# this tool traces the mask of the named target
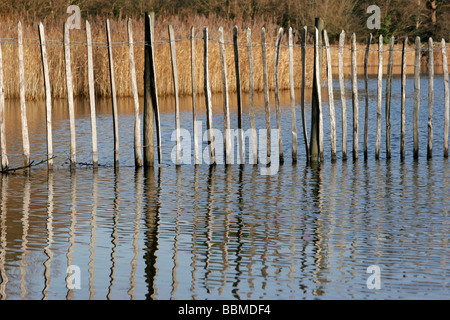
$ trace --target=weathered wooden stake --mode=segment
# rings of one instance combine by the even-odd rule
[[[52,114],[51,91],[49,73],[47,57],[46,44],[44,29],[43,25],[40,21],[38,28],[39,28],[39,32],[41,51],[41,59],[43,68],[44,82],[46,102],[46,127],[47,149],[47,159],[49,159],[47,162],[47,166],[49,170],[53,169],[53,154],[52,131]]]
[[[75,121],[73,92],[72,75],[71,68],[70,45],[69,26],[66,21],[64,24],[64,44],[65,60],[66,82],[67,89],[68,107],[69,112],[70,132],[70,165],[71,169],[75,168],[76,164],[76,142]]]
[[[170,47],[172,67],[172,72],[174,89],[175,101],[175,119],[176,141],[176,165],[181,165],[181,151],[180,130],[179,107],[178,84],[177,64],[176,59],[176,55],[175,38],[174,33],[173,26],[169,24],[168,28],[169,34]]]
[[[135,117],[134,130],[134,149],[135,167],[141,167],[143,163],[142,157],[141,132],[140,116],[139,107],[139,98],[137,84],[135,67],[134,52],[134,44],[132,26],[132,21],[129,17],[127,24],[128,33],[129,53],[130,75],[131,79],[132,89],[134,104]]]
[[[115,82],[114,69],[114,64],[113,59],[111,37],[110,32],[110,28],[109,19],[107,19],[106,22],[107,41],[109,62],[110,76],[111,95],[112,103],[113,127],[114,135],[114,165],[118,167],[119,161],[119,139],[118,122],[118,118],[117,103]]]
[[[279,62],[280,48],[281,40],[283,33],[283,28],[280,28],[277,35],[275,47],[274,68],[274,89],[275,93],[276,113],[277,128],[278,132],[279,156],[281,165],[284,161],[284,157],[282,141],[281,124],[281,111],[280,107],[279,88]]]
[[[197,112],[196,89],[196,83],[195,60],[195,29],[192,25],[191,30],[191,77],[192,99],[193,125],[193,130],[194,138],[193,136],[194,146],[194,165],[198,165],[200,161],[199,158],[198,136],[198,132],[196,124],[197,118]]]
[[[243,113],[242,98],[241,81],[240,70],[239,55],[238,32],[238,28],[236,25],[233,29],[233,43],[234,49],[235,71],[237,97],[238,115],[238,129],[239,151],[239,157],[238,164],[245,164],[245,150],[243,130]]]
[[[223,108],[224,116],[225,152],[225,164],[231,164],[233,160],[231,157],[232,153],[231,147],[230,120],[229,101],[227,75],[226,54],[225,49],[224,38],[223,27],[219,27],[218,31],[219,39],[219,47],[221,63],[222,74],[223,94]]]
[[[302,41],[301,48],[302,70],[302,74],[301,97],[301,105],[302,123],[304,140],[305,146],[305,150],[307,162],[309,162],[310,158],[310,154],[309,141],[307,132],[305,112],[305,104],[306,70],[306,44],[307,28],[305,25],[302,31]]]
[[[353,160],[358,160],[358,144],[359,138],[358,140],[359,128],[359,113],[358,98],[357,75],[356,51],[356,36],[353,32],[352,37],[352,93],[353,115]]]
[[[293,44],[293,32],[290,26],[288,36],[289,58],[289,72],[290,94],[291,118],[292,143],[292,161],[297,163],[297,135],[296,116],[295,101],[294,78],[294,67]]]
[[[336,160],[336,130],[335,109],[334,105],[333,82],[332,75],[331,56],[329,40],[325,29],[323,33],[326,48],[327,66],[327,70],[328,92],[329,105],[330,121],[330,128],[331,150],[331,160],[334,161]]]
[[[253,161],[250,160],[250,163],[257,164],[258,162],[258,143],[257,136],[255,119],[254,100],[254,72],[253,57],[252,46],[251,29],[247,27],[247,47],[249,67],[249,99],[248,106],[249,110],[250,124],[252,144],[252,155]]]
[[[405,159],[405,143],[406,121],[406,51],[407,47],[408,37],[405,37],[403,43],[402,54],[401,77],[401,127],[400,150],[400,157],[402,161]]]
[[[343,160],[347,160],[347,116],[345,84],[344,79],[343,61],[345,38],[345,32],[343,29],[339,38],[338,67],[339,77],[340,92],[342,109],[342,156]]]
[[[97,132],[96,119],[95,98],[94,75],[93,57],[92,48],[92,42],[90,25],[88,21],[86,21],[86,33],[87,47],[88,69],[88,80],[89,90],[90,112],[91,133],[93,160],[93,164],[94,168],[98,166],[98,149]]]
[[[212,102],[210,82],[209,76],[208,63],[208,30],[207,26],[204,30],[204,82],[205,102],[207,114],[207,126],[209,145],[209,153],[210,157],[209,162],[211,165],[216,164],[215,153],[215,148],[213,131]]]
[[[3,69],[2,55],[1,42],[0,45],[0,141],[1,163],[1,170],[4,170],[8,168],[9,164],[7,153],[6,142],[5,118],[5,101],[4,92]]]
[[[383,65],[383,37],[384,36],[380,35],[378,45],[378,65],[377,98],[377,117],[376,142],[375,159],[379,159],[380,152],[381,134],[381,115],[382,93],[382,87]]]
[[[261,30],[261,45],[262,51],[263,73],[264,94],[265,108],[265,115],[267,135],[267,165],[271,164],[270,163],[271,153],[271,137],[270,133],[271,129],[270,122],[270,110],[269,99],[268,76],[267,62],[266,39],[265,30],[264,26]]]
[[[448,68],[447,53],[446,44],[443,38],[441,42],[442,58],[443,69],[444,89],[444,157],[448,159],[449,149],[449,110],[450,104],[449,83]]]
[[[427,152],[427,158],[430,159],[432,158],[433,140],[433,111],[434,89],[434,60],[433,41],[431,36],[428,41],[428,74],[429,78],[428,87],[428,131]]]
[[[369,100],[368,79],[368,61],[370,49],[370,47],[372,39],[372,34],[370,33],[368,37],[367,42],[365,54],[364,66],[364,70],[365,92],[365,114],[364,135],[364,159],[367,160],[368,156],[368,138],[369,116]]]
[[[26,109],[25,88],[24,62],[23,49],[23,35],[21,22],[19,20],[18,25],[18,45],[19,67],[19,72],[20,94],[20,105],[21,115],[22,135],[23,147],[24,165],[27,166],[30,164],[30,150],[28,130],[27,117]]]
[[[414,159],[418,159],[419,155],[419,120],[420,98],[420,37],[416,37],[415,44],[415,56],[414,79],[414,99],[413,122],[413,155]]]
[[[389,56],[387,73],[386,90],[385,120],[386,122],[386,159],[391,159],[391,123],[390,118],[391,110],[390,112],[391,106],[391,93],[392,89],[393,69],[394,47],[395,38],[393,35],[390,39]]]

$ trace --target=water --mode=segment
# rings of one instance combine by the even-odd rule
[[[364,162],[362,155],[364,107],[363,83],[360,81],[360,161],[341,161],[340,102],[336,95],[338,161],[330,162],[328,106],[324,101],[325,162],[318,166],[306,166],[298,106],[299,162],[293,165],[290,160],[290,113],[288,98],[283,95],[283,142],[286,161],[275,175],[265,176],[253,165],[209,166],[205,164],[174,166],[169,157],[175,142],[170,139],[175,120],[170,111],[172,99],[162,100],[163,164],[151,169],[135,170],[133,156],[133,128],[132,101],[125,99],[119,102],[120,168],[113,168],[112,122],[108,101],[99,101],[99,169],[94,171],[88,164],[91,160],[88,107],[82,100],[77,103],[77,159],[80,163],[75,172],[68,170],[68,122],[64,102],[56,102],[54,134],[56,170],[48,174],[44,164],[33,168],[29,176],[18,173],[1,176],[0,233],[0,299],[346,299],[450,299],[449,242],[450,163],[442,157],[443,125],[443,98],[442,77],[435,77],[434,157],[429,162],[426,158],[427,81],[423,78],[420,122],[420,157],[416,162],[412,158],[412,93],[407,96],[407,116],[406,161],[399,161],[399,78],[394,79],[392,103],[392,160],[385,160],[384,123],[380,161],[374,159],[376,108],[376,79],[370,79],[370,105],[369,158]],[[42,103],[29,103],[31,159],[45,159],[45,132]],[[8,149],[11,165],[21,165],[21,144],[18,126],[11,126],[18,107],[12,101],[7,108]],[[380,267],[380,289],[369,289],[367,267]],[[190,99],[182,101],[182,126],[191,129]],[[67,266],[76,266],[71,280],[80,288],[67,289]],[[257,125],[264,129],[264,109],[258,96]],[[214,125],[222,129],[221,100],[219,95]],[[351,100],[348,100],[349,152],[351,156]],[[248,128],[247,112],[243,121]],[[412,88],[412,79],[408,79],[408,88]],[[206,119],[203,110],[199,120]],[[311,117],[308,103],[307,120]],[[236,113],[231,122],[236,125]]]

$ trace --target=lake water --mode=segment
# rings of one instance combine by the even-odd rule
[[[133,154],[133,107],[131,99],[119,99],[120,163],[118,169],[113,166],[112,120],[109,100],[98,100],[99,169],[91,168],[89,111],[86,101],[77,101],[77,159],[80,163],[75,171],[69,171],[69,138],[66,101],[54,101],[54,136],[55,170],[47,172],[45,164],[34,167],[28,176],[20,172],[1,175],[0,234],[0,299],[243,299],[450,299],[450,164],[443,156],[443,123],[444,105],[442,76],[436,76],[434,103],[434,151],[432,160],[426,159],[428,100],[426,78],[421,80],[420,158],[413,161],[412,131],[413,79],[408,77],[406,160],[400,162],[400,78],[394,78],[392,101],[392,160],[385,159],[384,95],[382,117],[382,145],[380,159],[375,161],[376,79],[370,79],[369,159],[363,160],[364,84],[359,81],[360,127],[360,156],[357,162],[351,161],[352,131],[351,99],[347,99],[348,115],[348,161],[342,161],[341,122],[338,83],[334,84],[337,125],[338,160],[330,162],[329,114],[324,92],[324,128],[325,162],[319,165],[306,165],[302,133],[300,107],[297,106],[299,163],[291,164],[290,106],[287,93],[282,94],[284,163],[274,175],[261,175],[260,167],[251,165],[173,165],[170,155],[175,144],[171,139],[174,123],[172,98],[161,99],[163,143],[163,163],[152,169],[135,169]],[[29,102],[28,109],[32,160],[46,159],[44,102]],[[17,101],[7,101],[7,133],[8,153],[11,167],[22,165],[19,113]],[[191,130],[190,98],[182,98],[181,103],[182,127]],[[214,127],[223,128],[221,95],[214,98],[215,110]],[[257,128],[265,128],[264,108],[261,95],[256,98]],[[205,121],[203,99],[199,99],[201,120]],[[232,105],[232,125],[237,125],[236,107]],[[308,99],[306,122],[310,122],[310,103]],[[275,111],[272,103],[272,127],[275,127]],[[244,128],[248,128],[248,114],[245,110]]]

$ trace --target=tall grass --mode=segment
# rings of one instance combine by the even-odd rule
[[[246,29],[251,27],[253,47],[255,90],[263,90],[261,45],[260,41],[261,27],[266,27],[268,50],[268,64],[270,87],[273,88],[274,51],[275,36],[279,26],[269,21],[255,20],[250,23],[240,20],[229,21],[212,15],[208,17],[198,16],[185,17],[160,15],[155,24],[155,62],[158,92],[161,96],[174,94],[167,24],[172,24],[175,30],[179,91],[180,95],[191,94],[191,72],[190,65],[191,57],[189,33],[192,25],[196,29],[195,56],[197,93],[203,93],[203,28],[208,26],[210,39],[209,50],[209,69],[212,92],[220,92],[222,88],[218,35],[218,26],[223,26],[225,32],[227,67],[230,93],[236,90],[235,80],[234,57],[232,38],[232,30],[235,25],[239,27],[240,58],[242,90],[248,92],[249,85]],[[38,30],[39,21],[23,22],[26,95],[28,99],[44,99],[43,75]],[[14,98],[19,97],[17,28],[18,16],[1,16],[0,21],[0,35],[3,57],[3,67],[5,83],[5,97]],[[63,42],[63,20],[43,21],[46,37],[52,96],[58,98],[66,97],[65,72]],[[127,19],[110,20],[113,48],[114,67],[117,96],[132,96],[129,66],[129,50],[127,42]],[[106,18],[96,16],[89,19],[94,47],[93,51],[95,82],[95,91],[98,96],[110,96],[110,88],[108,53],[106,42]],[[71,51],[71,61],[74,96],[88,96],[87,56],[85,26],[84,20],[80,30],[74,29],[70,31]],[[135,46],[135,61],[139,93],[142,94],[144,65],[144,17],[134,17],[133,22],[133,31]],[[280,89],[289,89],[287,36],[284,36],[280,56]],[[295,65],[295,87],[301,87],[301,56],[300,47],[294,47]],[[310,66],[314,58],[312,49],[307,49],[307,62]],[[308,68],[307,77],[308,85],[312,80],[312,68]]]

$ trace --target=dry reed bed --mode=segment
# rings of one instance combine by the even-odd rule
[[[218,36],[218,26],[224,27],[229,91],[234,92],[236,88],[232,31],[235,24],[239,29],[239,48],[242,89],[245,93],[249,88],[249,79],[246,32],[248,26],[252,31],[255,91],[263,91],[263,80],[261,46],[261,27],[266,27],[267,56],[270,89],[274,88],[273,82],[275,42],[276,34],[279,28],[276,24],[262,20],[256,20],[249,24],[241,20],[231,21],[215,17],[190,16],[184,19],[178,16],[159,17],[155,24],[155,62],[158,92],[160,96],[173,95],[173,84],[167,24],[172,24],[175,30],[179,91],[180,95],[191,94],[191,71],[190,28],[194,25],[196,33],[195,56],[197,94],[203,94],[203,28],[208,27],[210,40],[209,47],[209,69],[212,93],[222,92],[222,84]],[[45,94],[38,31],[38,22],[23,23],[26,94],[27,99],[43,99]],[[2,17],[0,21],[0,33],[5,85],[5,98],[15,98],[19,97],[17,27],[18,17]],[[47,47],[52,95],[58,98],[66,98],[66,85],[63,43],[63,20],[44,22]],[[126,20],[110,20],[113,46],[114,67],[117,96],[132,96],[129,66],[129,52]],[[98,96],[110,97],[110,86],[108,56],[106,41],[106,18],[94,17],[89,20],[92,32],[95,82],[95,91]],[[83,21],[80,30],[74,29],[70,31],[71,49],[71,63],[73,78],[74,96],[88,96],[87,56],[85,26]],[[142,94],[144,65],[144,18],[133,19],[133,33],[135,45],[135,60],[139,94]],[[287,29],[281,43],[279,68],[280,90],[289,89],[289,66],[287,42]],[[294,49],[294,80],[296,89],[301,86],[301,62],[300,33],[295,30]],[[311,87],[313,68],[313,47],[309,44],[306,49],[306,86]],[[377,44],[373,42],[369,59],[369,65],[376,66],[378,59]],[[332,54],[333,74],[337,71],[338,46],[332,46]],[[350,47],[348,34],[344,54],[345,66],[350,66]],[[358,66],[363,67],[365,45],[358,45]],[[401,45],[396,45],[394,63],[399,64],[401,60]],[[412,67],[414,59],[414,47],[409,47],[408,52],[408,66]],[[440,63],[440,52],[436,51],[435,62]],[[385,52],[384,64],[386,69],[388,52]],[[388,50],[390,45],[384,45],[384,50]]]

